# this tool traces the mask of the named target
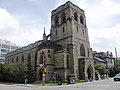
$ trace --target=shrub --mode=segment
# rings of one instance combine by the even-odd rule
[[[48,83],[56,83],[58,81],[52,80]]]
[[[76,79],[77,83],[81,83],[85,82],[85,80],[81,80],[77,79],[77,81]]]
[[[67,83],[67,80],[64,80],[61,82],[66,83]]]
[[[35,73],[33,69],[33,66],[31,65],[29,65],[29,68],[26,63],[22,63],[18,62],[20,63],[5,62],[4,64],[0,64],[0,81],[2,81],[6,82],[4,81],[8,82],[23,83],[24,83],[25,77],[25,75],[28,80],[28,83],[31,83],[35,81],[36,77],[35,78]]]

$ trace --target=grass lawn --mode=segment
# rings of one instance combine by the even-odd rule
[[[45,84],[43,85],[43,83],[37,83],[36,85],[35,83],[31,85],[41,86],[60,86],[57,84],[59,83],[44,83]],[[62,85],[67,85],[67,83],[62,83]]]

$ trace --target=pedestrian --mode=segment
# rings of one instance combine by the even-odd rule
[[[107,73],[106,77],[107,75],[107,79],[109,79],[109,74]]]
[[[24,82],[25,85],[27,85],[28,79],[27,80],[27,75],[25,75]]]
[[[98,74],[98,80],[102,79],[100,78],[100,74]]]

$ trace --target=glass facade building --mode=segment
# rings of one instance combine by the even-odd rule
[[[4,40],[0,39],[0,62],[4,62],[6,54],[19,48],[20,47],[10,41],[6,40]]]

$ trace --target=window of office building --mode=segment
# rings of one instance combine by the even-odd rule
[[[7,55],[5,54],[1,54],[1,57],[5,57]]]
[[[8,45],[2,44],[2,48],[10,49],[10,45]]]
[[[4,53],[8,53],[9,51],[10,50],[2,49],[1,48],[1,52]]]
[[[13,50],[18,49],[18,47],[16,46],[11,46],[12,51]]]

